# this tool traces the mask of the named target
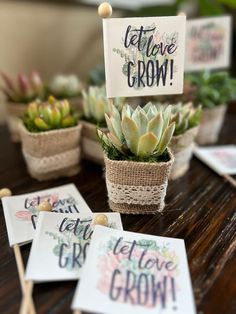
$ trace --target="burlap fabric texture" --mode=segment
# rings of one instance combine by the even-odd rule
[[[104,165],[104,156],[101,144],[98,139],[96,131],[97,127],[97,126],[91,123],[85,121],[81,121],[82,125],[82,135],[81,142],[82,154],[82,158],[89,160],[101,165]],[[108,129],[104,128],[98,128],[105,133],[108,132]]]
[[[194,143],[196,137],[198,133],[199,127],[195,127],[188,130],[184,133],[180,135],[176,136],[173,136],[173,137],[169,146],[169,147],[174,155],[175,159],[174,163],[173,164],[170,176],[170,180],[174,180],[184,175],[188,170],[190,165],[190,161],[192,157],[193,153]]]
[[[30,133],[21,122],[20,127],[22,146],[23,155],[27,164],[28,170],[32,177],[33,177],[40,181],[45,180],[54,179],[65,176],[68,177],[77,174],[80,169],[79,164],[81,152],[80,154],[81,124],[74,127],[37,133]]]
[[[204,109],[203,112],[202,121],[201,121],[199,130],[196,142],[201,145],[209,144],[213,144],[217,142],[220,131],[224,120],[227,107],[226,105],[221,105],[211,109]]]
[[[169,151],[170,160],[167,162],[153,163],[126,161],[121,161],[111,160],[105,155],[105,169],[107,190],[108,190],[109,205],[112,211],[128,214],[155,214],[162,211],[165,205],[164,201],[168,183],[168,179],[174,159],[174,155]]]
[[[16,103],[9,102],[6,104],[7,112],[7,123],[11,138],[13,142],[20,142],[20,134],[19,125],[21,120],[20,119],[24,114],[26,112],[27,106],[26,104]]]

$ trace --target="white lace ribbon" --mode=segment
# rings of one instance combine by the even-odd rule
[[[121,203],[134,204],[147,205],[158,204],[163,203],[166,193],[167,186],[167,182],[161,185],[157,186],[141,186],[125,185],[117,184],[110,182],[106,177],[106,183],[108,192],[108,196],[110,200],[114,203]]]
[[[34,157],[30,155],[24,150],[23,149],[23,154],[25,159],[27,162],[29,168],[36,172],[41,173],[45,173],[58,170],[72,166],[76,165],[79,161],[80,153],[80,148],[75,148],[75,149],[67,151],[63,153],[58,154],[51,156],[39,158],[38,157]]]

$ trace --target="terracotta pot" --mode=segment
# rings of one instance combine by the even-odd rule
[[[165,205],[164,201],[168,183],[168,179],[174,159],[173,154],[169,151],[170,160],[168,162],[150,163],[144,162],[122,161],[111,160],[105,155],[105,169],[107,190],[108,190],[109,205],[112,211],[128,214],[155,214],[163,211]]]
[[[190,162],[193,154],[194,142],[199,130],[199,127],[195,127],[188,130],[184,133],[180,135],[176,136],[173,136],[173,137],[169,146],[169,147],[174,155],[175,159],[171,172],[170,177],[171,180],[174,180],[184,175],[188,170],[190,166]]]
[[[200,125],[199,131],[196,142],[201,145],[209,144],[213,144],[217,142],[219,135],[221,129],[223,124],[227,107],[226,105],[220,105],[222,106],[217,106],[211,109],[204,109],[202,119]]]
[[[30,175],[40,181],[44,180],[55,179],[59,177],[68,177],[77,174],[80,169],[79,165],[80,159],[80,148],[81,130],[82,126],[78,125],[74,127],[62,129],[36,133],[29,132],[21,122],[20,128],[22,143],[22,150]]]
[[[102,148],[101,143],[100,143],[96,133],[97,126],[91,123],[85,121],[81,121],[82,125],[82,136],[81,140],[82,156],[83,158],[94,162],[101,165],[104,165],[104,156]],[[106,128],[98,128],[101,130],[106,133],[109,130]]]

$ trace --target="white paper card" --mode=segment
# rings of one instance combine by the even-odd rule
[[[47,200],[51,203],[54,212],[63,213],[71,212],[84,213],[90,213],[91,211],[81,195],[78,191],[74,184],[69,184],[54,188],[31,193],[3,198],[2,201],[8,236],[10,246],[17,244],[23,245],[22,244],[32,241],[35,231],[38,214],[39,213],[36,207],[43,201]]]
[[[194,304],[184,241],[180,239],[153,236],[129,232],[125,232],[109,229],[105,227],[96,226],[94,231],[85,265],[80,280],[79,286],[74,297],[72,308],[96,313],[111,314],[129,313],[129,314],[168,313],[191,314],[195,313],[195,308]]]
[[[94,218],[100,213],[88,214],[59,214],[44,212],[45,213],[40,213],[34,240],[33,241],[27,266],[26,273],[26,279],[36,282],[42,282],[62,280],[78,280],[85,261],[94,227]],[[108,218],[108,226],[111,228],[123,229],[121,219],[119,213],[105,213]]]
[[[185,71],[198,71],[214,69],[226,68],[230,66],[231,33],[231,16],[222,16],[220,17],[216,17],[202,18],[190,20],[187,21],[186,40],[186,58]]]
[[[184,56],[185,48],[185,32],[186,18],[183,16],[175,16],[171,17],[159,17],[103,19],[103,28],[104,48],[107,97],[119,97],[123,96],[127,97],[164,94],[177,94],[182,93],[183,89]]]
[[[211,168],[217,173],[220,175],[227,174],[231,175],[235,175],[236,173],[236,145],[225,145],[223,146],[198,147],[195,148],[194,153],[197,157]]]

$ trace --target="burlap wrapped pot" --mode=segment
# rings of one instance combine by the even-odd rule
[[[196,137],[198,133],[199,127],[195,127],[188,130],[184,133],[180,135],[176,136],[173,136],[170,144],[169,147],[174,155],[175,159],[174,163],[173,164],[170,176],[170,180],[174,180],[184,175],[188,170],[190,165],[190,161],[192,157],[193,153],[194,143]]]
[[[168,162],[150,163],[144,162],[122,161],[111,160],[105,155],[105,168],[107,191],[108,191],[109,205],[112,211],[128,214],[155,214],[162,211],[165,205],[164,201],[168,183],[168,179],[174,159],[174,155],[169,151],[170,160]]]
[[[82,156],[83,158],[94,162],[101,165],[104,165],[104,156],[103,152],[102,147],[98,139],[96,131],[97,127],[96,125],[85,121],[81,121],[82,127],[81,147],[82,151]],[[105,133],[108,132],[108,129],[104,128],[98,128]]]
[[[24,158],[27,164],[28,170],[32,177],[40,181],[54,179],[65,176],[68,177],[77,174],[79,171],[80,151],[81,125],[73,127],[37,133],[30,133],[21,122],[20,128],[22,143],[22,150]]]
[[[27,104],[17,103],[8,102],[6,105],[7,111],[7,123],[11,138],[13,142],[20,142],[20,131],[19,129],[20,119],[24,114],[27,108]]]
[[[210,144],[217,142],[220,131],[221,130],[225,115],[227,107],[226,105],[220,105],[222,106],[217,106],[211,109],[204,109],[197,138],[197,143],[201,145]]]

